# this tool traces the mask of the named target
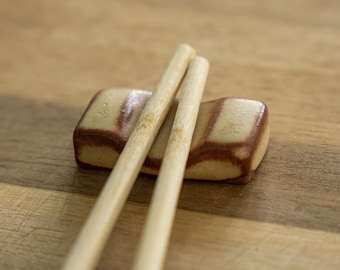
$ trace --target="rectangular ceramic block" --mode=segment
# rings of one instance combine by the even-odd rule
[[[269,139],[268,111],[266,105],[259,101],[235,98],[224,98],[207,102],[201,104],[190,152],[186,167],[185,178],[207,180],[223,180],[233,183],[247,183],[260,163],[266,151]],[[93,98],[80,120],[74,132],[74,146],[76,160],[80,166],[94,167],[113,168],[129,136],[151,93],[147,91],[126,89],[107,89],[101,91]],[[178,102],[175,102],[159,132],[142,168],[142,173],[157,174],[164,154]]]

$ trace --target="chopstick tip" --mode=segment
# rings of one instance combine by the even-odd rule
[[[189,51],[190,53],[190,50],[193,55],[196,53],[196,52],[194,48],[190,45],[186,43],[182,43],[178,45],[177,48],[178,50]]]
[[[210,65],[208,60],[206,60],[208,59],[202,56],[195,56],[193,60],[194,61],[199,62],[201,63],[209,66]]]

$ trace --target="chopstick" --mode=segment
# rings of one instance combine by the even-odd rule
[[[133,270],[144,270],[161,269],[164,263],[165,257],[178,200],[193,134],[206,79],[209,68],[209,63],[204,57],[195,57],[191,63],[181,89],[182,95],[178,107],[161,168],[156,183],[154,194],[151,201],[151,205],[148,213],[140,244],[137,250],[137,255],[133,265]]]
[[[184,44],[178,46],[163,75],[146,105],[119,158],[93,208],[79,235],[73,248],[63,267],[64,270],[79,269],[85,270],[94,268],[106,243],[111,231],[128,196],[147,154],[150,149],[158,131],[168,112],[175,96],[178,88],[184,76],[190,61],[196,52],[189,46]]]

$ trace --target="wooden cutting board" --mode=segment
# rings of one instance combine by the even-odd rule
[[[60,268],[110,171],[79,169],[74,162],[72,132],[87,104],[97,90],[108,87],[126,87],[152,90],[177,44],[187,42],[210,61],[211,69],[204,98],[208,100],[228,96],[257,99],[267,103],[270,113],[271,138],[267,153],[251,182],[243,187],[217,182],[186,180],[182,190],[165,268],[172,269],[340,269],[340,105],[340,35],[340,3],[336,1],[167,1],[0,1],[0,269],[56,269]],[[155,180],[153,176],[140,175],[98,265],[98,269],[129,269],[140,234]]]

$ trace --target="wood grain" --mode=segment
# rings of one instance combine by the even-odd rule
[[[110,87],[125,87],[152,90],[177,43],[186,42],[194,46],[199,54],[209,58],[211,68],[204,96],[205,100],[231,96],[261,100],[269,106],[271,139],[268,151],[252,182],[245,186],[236,186],[220,183],[185,181],[180,198],[178,212],[166,267],[170,269],[225,269],[226,265],[234,269],[260,268],[265,269],[338,269],[340,264],[338,258],[340,225],[340,139],[340,71],[339,2],[310,0],[292,1],[217,1],[117,1],[30,1],[0,1],[0,202],[0,269],[58,269],[110,172],[103,170],[86,170],[77,168],[73,157],[72,132],[88,102],[99,89]],[[134,187],[120,221],[102,257],[99,269],[126,269],[131,261],[154,184],[155,178],[141,175]]]
[[[288,269],[337,269],[340,262],[338,253],[340,242],[340,234],[311,230],[207,214],[184,210],[179,210],[177,214],[170,245],[166,269],[192,269],[193,265],[197,269],[223,269],[227,266],[233,269],[252,269],[256,268],[271,269],[275,268]],[[6,207],[1,210],[1,226],[0,235],[3,240],[0,256],[0,266],[4,269],[28,269],[27,265],[34,264],[34,269],[59,268],[79,229],[95,199],[94,197],[63,192],[4,184],[0,184],[0,203]],[[147,205],[135,203],[127,203],[103,255],[98,269],[125,269],[131,267],[131,262],[137,239],[140,235],[147,210]],[[320,247],[324,248],[325,252],[320,252]]]

